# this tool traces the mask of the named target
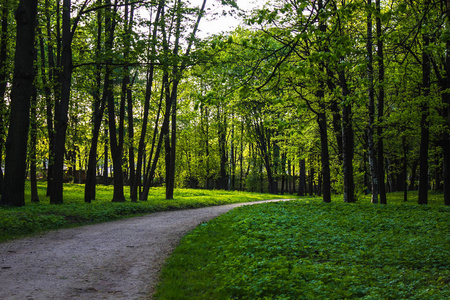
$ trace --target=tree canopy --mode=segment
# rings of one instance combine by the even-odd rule
[[[426,204],[429,189],[442,191],[445,204],[450,205],[450,13],[448,0],[421,0],[417,1],[379,0],[274,0],[246,13],[240,10],[238,1],[219,1],[205,0],[193,3],[182,0],[135,1],[129,0],[87,0],[39,1],[35,21],[29,23],[34,36],[20,34],[22,18],[20,12],[29,18],[31,1],[1,0],[0,62],[0,171],[1,204],[23,206],[23,190],[10,184],[13,177],[15,186],[23,187],[26,175],[34,182],[39,179],[48,181],[47,192],[53,204],[63,203],[63,182],[71,181],[85,184],[85,202],[94,201],[96,184],[114,184],[113,201],[125,201],[124,188],[129,188],[131,201],[147,201],[150,186],[165,185],[167,199],[172,199],[174,187],[260,191],[275,193],[318,194],[328,203],[333,193],[342,193],[344,202],[356,202],[360,193],[372,193],[372,203],[386,203],[386,192],[405,191],[419,189],[418,203]],[[218,12],[241,15],[244,23],[235,30],[199,39],[199,25]],[[27,52],[34,75],[23,73],[20,68],[25,56]],[[17,113],[18,90],[30,92],[22,95],[23,113]],[[19,72],[29,82],[30,88],[16,86]],[[22,124],[22,132],[17,133],[15,124]],[[12,168],[20,162],[26,167]],[[22,158],[13,157],[24,150]]]

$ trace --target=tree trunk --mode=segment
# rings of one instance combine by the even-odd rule
[[[42,65],[41,70],[46,100],[46,109],[47,131],[49,142],[48,155],[49,157],[47,169],[47,191],[46,196],[50,196],[53,183],[54,149],[54,113],[55,99],[59,99],[59,95],[60,91],[58,89],[59,85],[54,83],[56,70],[52,43],[48,42],[47,48],[48,62],[48,82],[53,86],[54,94],[53,100],[51,94],[51,89],[47,84],[45,78],[45,59],[44,42],[42,38],[40,43],[41,51],[41,55]],[[49,41],[52,35],[51,28],[52,24],[51,19],[51,13],[49,0],[45,0],[46,30],[46,36]],[[58,2],[58,8],[59,6],[59,0]]]
[[[137,202],[137,184],[136,189],[134,188],[135,176],[135,162],[134,139],[133,105],[132,92],[131,85],[133,84],[130,79],[130,71],[128,63],[130,49],[132,28],[133,24],[134,10],[134,6],[135,5],[131,4],[130,12],[128,12],[128,0],[125,0],[125,19],[124,23],[125,31],[124,33],[125,37],[124,58],[125,64],[123,72],[124,72],[124,75],[122,83],[122,97],[126,99],[127,107],[128,132],[129,174],[130,197],[132,201]]]
[[[103,172],[102,177],[103,175],[103,185],[109,185],[109,145],[108,147],[109,142],[108,135],[109,137],[108,124],[107,119],[105,119],[104,130],[104,140],[105,138],[104,145],[104,157]],[[106,101],[106,93],[105,95],[105,103]],[[104,108],[107,109],[107,106]],[[106,80],[106,75],[105,78]]]
[[[16,46],[13,81],[10,106],[11,110],[8,136],[6,142],[5,175],[3,185],[4,183],[0,204],[16,206],[21,206],[25,205],[24,193],[27,150],[27,144],[30,116],[30,102],[32,94],[34,77],[34,44],[36,23],[37,5],[37,0],[21,0],[15,14],[17,23],[16,36]]]
[[[117,136],[116,118],[115,111],[115,104],[113,90],[113,83],[110,75],[105,78],[104,90],[107,98],[108,114],[108,121],[109,135],[114,174],[113,178],[114,180],[114,189],[112,202],[125,202],[122,165],[123,143],[123,137],[124,99],[121,101],[119,117],[119,136]],[[111,11],[111,7],[106,8],[105,26],[107,39],[106,42],[106,49],[110,51],[113,47],[113,43],[116,21],[114,17],[117,7],[115,2],[113,6],[115,10]],[[108,74],[112,74],[112,69],[111,60],[109,60],[106,73]]]
[[[331,202],[331,187],[330,170],[329,153],[328,140],[327,119],[326,115],[325,92],[325,83],[323,79],[319,79],[319,88],[317,92],[317,96],[319,100],[319,111],[317,115],[317,120],[320,134],[321,150],[322,175],[323,181],[323,201],[327,203]],[[325,10],[325,7],[322,0],[318,0],[319,25],[319,29],[322,33],[326,33],[327,28],[326,19],[322,15]],[[325,62],[321,62],[319,68],[320,74],[322,74],[326,71],[325,68]],[[322,45],[320,47],[320,51],[327,52],[327,48],[325,45],[325,41],[322,41]]]
[[[378,138],[377,147],[378,178],[378,189],[380,200],[380,204],[387,204],[386,193],[385,181],[384,158],[384,150],[383,129],[382,122],[383,124],[384,106],[385,93],[384,84],[385,73],[384,60],[384,56],[383,43],[381,23],[381,13],[380,0],[376,0],[376,7],[377,13],[376,20],[377,42],[378,70],[379,91],[378,94],[378,119],[377,134]]]
[[[227,185],[227,174],[226,169],[228,160],[226,150],[227,143],[226,138],[226,118],[220,106],[217,109],[218,132],[219,149],[220,165],[218,184],[217,189],[226,189]]]
[[[428,204],[428,159],[429,137],[429,126],[428,117],[429,115],[428,98],[430,91],[430,78],[431,70],[430,59],[427,48],[430,40],[427,32],[422,34],[423,42],[422,65],[422,76],[423,100],[420,108],[421,112],[421,137],[419,157],[420,164],[419,175],[419,185],[418,204]]]
[[[367,66],[368,88],[368,109],[369,119],[367,131],[368,146],[369,158],[369,162],[371,178],[371,191],[372,193],[371,202],[377,205],[378,201],[378,168],[375,145],[374,139],[375,125],[375,99],[374,95],[373,62],[373,48],[372,25],[372,14],[369,10],[367,20],[367,58],[368,62]],[[368,0],[368,6],[372,6],[372,1]]]
[[[306,192],[306,163],[305,159],[301,159],[300,161],[299,170],[300,168],[299,181],[298,196],[305,196]]]
[[[94,95],[94,102],[93,123],[91,145],[89,153],[88,163],[86,177],[84,200],[87,204],[96,199],[96,182],[97,152],[98,142],[100,134],[100,130],[106,104],[106,95],[100,98],[101,88],[101,66],[99,62],[101,47],[102,21],[101,10],[97,10],[97,36],[96,55],[97,63],[95,69],[95,75],[96,83]],[[97,5],[101,5],[101,0],[97,0]]]
[[[143,163],[143,158],[145,151],[145,139],[147,130],[148,122],[148,114],[150,107],[150,101],[152,94],[152,88],[154,76],[154,58],[156,55],[156,40],[158,24],[162,9],[165,1],[160,1],[160,3],[158,6],[154,24],[153,26],[151,55],[150,58],[150,65],[147,71],[147,75],[146,90],[144,104],[144,113],[142,126],[138,149],[136,170],[135,179],[132,184],[130,195],[132,201],[136,201],[134,200],[137,199],[137,189],[141,182],[142,170],[143,165],[145,166],[145,162]],[[160,115],[161,105],[160,103],[158,110],[157,120],[156,125]],[[155,131],[153,142],[152,140],[153,146],[155,143],[156,133]],[[157,129],[157,126],[154,128]]]
[[[36,152],[37,140],[37,90],[36,83],[34,83],[33,88],[30,111],[30,144],[29,148],[30,176],[31,201],[35,203],[39,202],[39,198],[37,186],[37,168],[36,164],[37,160]],[[38,52],[36,47],[35,52],[35,61],[37,61],[37,54]],[[37,67],[35,64],[35,74],[37,74]]]
[[[339,74],[340,83],[342,90],[342,95],[344,100],[344,104],[342,110],[342,146],[343,154],[342,152],[343,164],[344,188],[344,202],[348,203],[352,203],[356,201],[355,196],[354,189],[355,191],[353,172],[354,143],[353,123],[352,118],[352,104],[347,98],[350,94],[344,72],[342,70]]]
[[[71,0],[63,0],[62,27],[63,32],[62,37],[62,42],[61,65],[62,71],[59,77],[59,82],[61,90],[60,97],[55,106],[55,124],[54,147],[54,159],[52,183],[50,198],[50,204],[63,204],[63,188],[64,166],[65,143],[67,126],[68,124],[68,111],[70,99],[70,89],[71,85],[73,68],[72,63],[72,55],[71,42],[72,40],[70,10],[71,12]]]

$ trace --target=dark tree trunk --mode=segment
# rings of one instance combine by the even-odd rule
[[[328,141],[327,124],[326,115],[324,111],[326,107],[322,107],[320,112],[317,119],[319,127],[320,134],[321,148],[321,161],[322,165],[323,187],[323,201],[327,203],[331,202],[331,184],[330,173],[329,154]]]
[[[372,24],[372,15],[370,11],[369,11],[367,19],[367,61],[368,59],[367,68],[367,75],[369,87],[368,88],[368,120],[369,118],[367,132],[369,159],[370,172],[372,180],[371,181],[371,191],[372,193],[371,202],[377,205],[378,201],[378,164],[376,155],[376,151],[374,139],[375,125],[375,104],[373,70],[373,47]],[[368,0],[368,5],[371,6],[372,2],[371,0]]]
[[[108,135],[109,137],[108,124],[107,119],[105,119],[104,130],[104,140],[105,138],[104,145],[104,154],[103,173],[102,175],[103,179],[103,185],[109,185],[109,148],[108,143],[109,145],[109,140]],[[106,93],[105,95],[105,103],[106,101]],[[107,106],[104,108],[107,109]]]
[[[122,97],[126,98],[127,107],[128,133],[128,151],[129,155],[128,159],[129,163],[129,171],[130,193],[130,197],[132,201],[137,202],[137,184],[135,189],[134,187],[135,179],[135,162],[134,139],[133,105],[132,92],[131,85],[133,84],[130,79],[130,71],[128,63],[129,57],[132,30],[134,13],[134,5],[132,4],[129,13],[128,10],[128,0],[125,0],[125,20],[124,24],[125,30],[125,41],[124,58],[125,64],[124,71],[124,75],[122,83]]]
[[[323,79],[319,79],[319,88],[317,92],[317,96],[319,100],[319,111],[317,115],[317,120],[320,134],[321,150],[322,175],[323,183],[323,201],[327,203],[331,202],[331,189],[330,166],[330,162],[328,142],[327,117],[326,116],[325,91],[325,83]],[[325,7],[322,0],[318,0],[319,22],[319,29],[322,33],[326,33],[327,28],[325,16],[320,15],[325,11]],[[325,62],[321,62],[319,67],[321,75],[325,71]],[[321,51],[326,51],[325,41],[322,41]]]
[[[227,189],[227,173],[226,171],[228,158],[227,157],[226,148],[227,144],[226,137],[226,118],[225,114],[219,106],[217,109],[218,133],[219,143],[220,171],[219,172],[218,184],[217,189]]]
[[[121,102],[119,117],[119,135],[117,135],[115,104],[113,90],[113,83],[110,75],[105,78],[104,90],[107,98],[108,114],[108,124],[110,144],[114,175],[113,177],[114,181],[114,189],[112,202],[125,202],[122,164],[123,144],[124,100],[123,98]],[[117,7],[115,2],[113,11],[111,11],[111,7],[106,7],[105,26],[107,39],[106,42],[106,49],[111,50],[113,47],[113,40],[115,29],[116,21],[114,17]],[[106,74],[112,74],[112,68],[111,64],[108,64]]]
[[[314,195],[314,180],[315,172],[314,167],[311,166],[310,168],[309,175],[310,179],[309,177],[309,195],[312,196]]]
[[[268,184],[269,194],[278,194],[276,179],[274,178],[273,171],[270,145],[269,134],[265,128],[262,121],[258,121],[254,124],[256,136],[256,142],[260,152],[262,160],[266,169]],[[262,171],[261,174],[262,176]]]
[[[72,76],[72,52],[71,45],[72,35],[70,26],[71,18],[70,20],[71,0],[63,0],[63,25],[61,63],[62,71],[59,77],[61,90],[60,98],[55,105],[55,118],[54,153],[54,160],[52,182],[50,201],[51,204],[63,204],[63,175],[66,132],[68,124],[68,112],[70,97],[70,91]]]
[[[0,204],[15,206],[21,206],[25,205],[24,193],[27,150],[27,144],[30,116],[30,103],[33,89],[34,73],[34,44],[36,23],[37,5],[37,0],[21,0],[15,14],[17,26],[16,32],[16,46],[13,81],[10,106],[11,110],[8,135],[6,143],[5,174],[3,192],[0,202]]]
[[[33,92],[31,101],[30,116],[30,143],[29,150],[30,158],[29,156],[30,168],[30,178],[31,198],[31,202],[35,203],[39,202],[39,198],[37,186],[37,165],[36,167],[37,161],[36,151],[37,141],[37,88],[35,83],[33,87]],[[35,60],[37,60],[37,49],[35,49]],[[35,74],[37,74],[37,70],[35,65]]]
[[[106,95],[100,98],[101,90],[101,66],[99,62],[101,47],[102,23],[102,19],[101,10],[97,10],[97,35],[96,56],[97,62],[95,69],[95,75],[96,83],[94,95],[94,102],[93,123],[91,145],[89,153],[88,163],[86,177],[84,200],[87,204],[96,199],[96,186],[97,182],[96,178],[97,156],[97,152],[98,142],[100,134],[100,130],[106,104]],[[97,5],[101,5],[101,0],[97,0]]]
[[[240,169],[240,190],[243,191],[244,189],[244,172],[243,167],[244,147],[244,138],[243,140],[244,132],[244,122],[241,122],[241,127],[240,146],[240,155],[239,159]]]
[[[166,199],[169,200],[173,199],[175,183],[175,173],[176,151],[176,146],[177,116],[177,105],[178,83],[178,79],[176,79],[173,84],[170,103],[172,104],[171,117],[171,131],[169,149],[168,147],[169,154],[166,153]],[[169,136],[167,135],[167,141]],[[173,73],[176,74],[176,72]]]
[[[352,118],[352,102],[347,103],[347,98],[350,94],[344,72],[342,70],[339,74],[340,83],[342,90],[342,95],[344,99],[344,104],[342,110],[342,146],[343,154],[342,152],[343,164],[344,188],[344,202],[352,203],[356,201],[355,196],[354,189],[355,191],[353,172],[354,143],[353,123]]]
[[[407,194],[408,190],[407,177],[407,162],[408,162],[407,158],[408,150],[405,136],[402,137],[403,158],[403,165],[402,169],[403,173],[403,182],[404,198],[404,202],[407,202]],[[385,203],[380,203],[383,204],[387,204]]]
[[[51,188],[53,184],[52,177],[53,179],[54,153],[54,126],[53,122],[54,116],[54,108],[55,102],[51,95],[51,89],[47,84],[45,72],[45,59],[44,42],[42,38],[40,42],[42,64],[41,65],[41,71],[42,75],[41,78],[43,82],[46,101],[46,109],[47,131],[49,142],[48,154],[49,158],[47,170],[47,191],[46,196],[51,196]],[[52,43],[50,41],[47,46],[48,64],[48,81],[53,87],[55,98],[59,98],[59,91],[58,89],[59,85],[54,83],[55,75],[55,62]],[[46,29],[46,35],[49,40],[52,34],[51,31],[51,13],[49,0],[45,0]]]
[[[156,55],[156,41],[158,24],[162,9],[165,1],[161,1],[157,9],[157,13],[155,18],[155,22],[153,26],[151,55],[149,68],[147,71],[147,77],[146,90],[144,104],[144,113],[142,126],[138,149],[136,170],[135,179],[132,184],[130,195],[132,201],[136,201],[134,200],[137,199],[137,193],[138,187],[141,183],[141,179],[143,166],[145,166],[145,162],[143,162],[143,158],[145,153],[145,139],[147,130],[148,122],[148,114],[150,106],[150,101],[152,94],[152,88],[154,76],[154,58]],[[161,109],[161,102],[158,108],[157,120],[156,124],[158,123]],[[155,140],[157,132],[155,132],[152,142],[154,146]],[[155,130],[158,129],[156,125]],[[151,162],[151,155],[149,160]],[[145,201],[147,197],[146,195]],[[143,199],[139,197],[141,200]]]
[[[300,172],[299,177],[299,181],[298,196],[305,196],[306,192],[306,164],[305,159],[301,159],[300,162],[299,168]]]
[[[166,101],[170,98],[166,91],[169,89],[168,76],[167,72],[163,76],[161,96],[161,100],[159,106],[157,117],[155,124],[151,150],[148,161],[147,173],[144,178],[144,183],[143,190],[140,196],[140,201],[146,201],[148,197],[149,190],[153,180],[156,170],[158,159],[159,161],[160,152],[162,148],[162,144],[168,134],[169,129],[170,117],[170,104],[164,114],[163,125],[162,123],[161,129],[158,140],[156,145],[156,138],[158,130],[158,124],[160,112],[162,105],[162,101],[165,95]],[[155,153],[152,160],[153,152]]]
[[[420,107],[421,113],[421,137],[419,157],[420,162],[419,177],[419,185],[418,204],[428,204],[428,159],[429,137],[429,126],[428,117],[429,115],[428,98],[430,91],[430,76],[431,70],[430,59],[427,48],[429,44],[429,38],[428,33],[423,33],[423,43],[422,66],[422,84],[424,100]]]
[[[383,41],[382,35],[381,20],[380,14],[381,14],[380,0],[376,0],[376,7],[377,13],[376,20],[377,42],[378,70],[379,89],[378,96],[378,120],[377,133],[378,137],[377,148],[378,177],[378,188],[380,200],[380,204],[387,204],[386,193],[385,181],[384,158],[384,151],[383,128],[384,102],[385,97],[384,82],[385,75]]]

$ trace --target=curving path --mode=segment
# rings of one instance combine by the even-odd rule
[[[200,224],[218,216],[238,206],[262,203],[261,201],[178,211],[161,212],[119,221],[53,231],[42,235],[0,244],[0,299],[33,299],[37,300],[58,299],[150,299],[156,285],[159,272],[165,260],[186,233]],[[282,200],[269,200],[262,202],[284,201]]]

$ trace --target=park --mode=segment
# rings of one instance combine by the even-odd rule
[[[180,232],[172,241],[154,276],[151,291],[137,292],[130,298],[181,299],[450,299],[450,225],[450,13],[448,0],[389,1],[373,0],[284,0],[262,1],[252,9],[244,10],[242,1],[126,0],[0,0],[0,214],[2,270],[10,278],[22,273],[6,262],[20,251],[8,248],[71,230],[89,233],[89,226],[105,226],[168,214],[175,223],[178,214],[210,209],[218,212],[197,224],[180,225]],[[79,294],[89,298],[99,292],[119,300],[130,287],[97,287],[87,278],[88,285],[55,291],[59,297]],[[205,22],[235,17],[241,24],[231,30],[205,35]],[[226,209],[222,207],[265,200],[290,200]],[[138,251],[137,246],[123,244],[125,250]],[[36,289],[27,294],[42,297]],[[116,268],[132,268],[132,262]],[[15,294],[0,295],[13,300]]]

